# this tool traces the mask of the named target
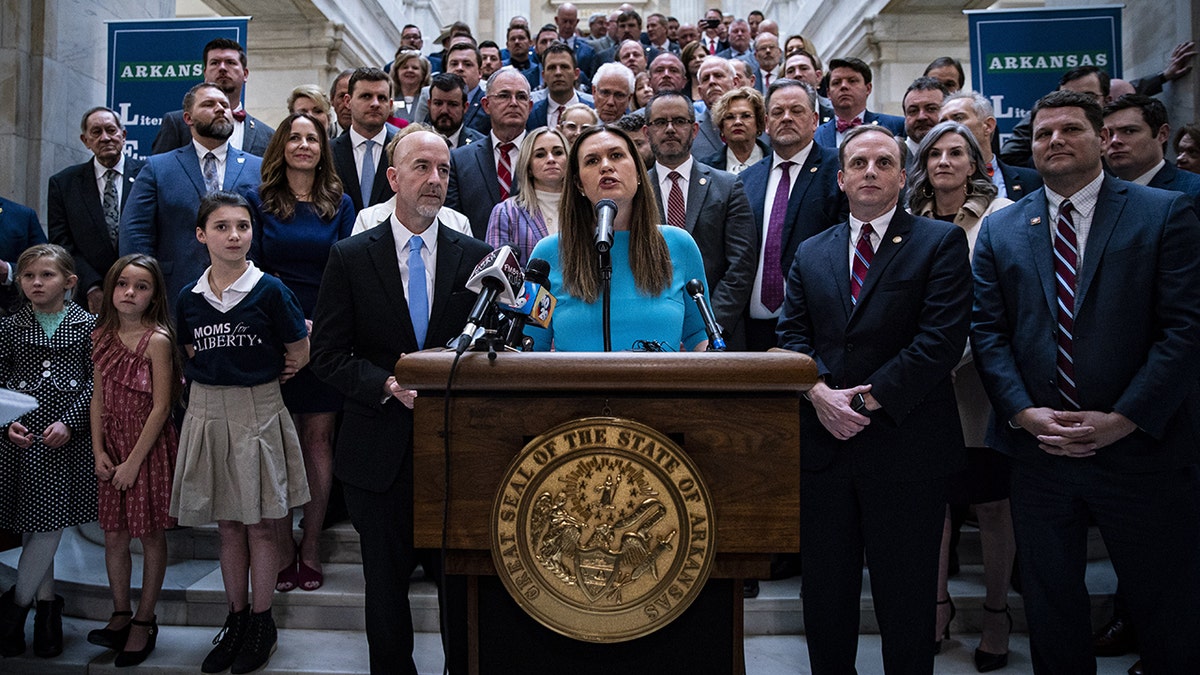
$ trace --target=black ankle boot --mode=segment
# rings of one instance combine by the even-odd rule
[[[25,634],[25,624],[30,607],[20,607],[15,602],[15,586],[0,596],[0,656],[11,657],[22,655],[26,649]]]
[[[249,606],[238,612],[231,611],[227,616],[224,626],[213,641],[214,647],[208,654],[203,662],[201,669],[203,673],[219,673],[230,668],[242,647],[251,615],[250,607]]]
[[[275,650],[277,641],[277,630],[270,608],[263,612],[251,614],[245,638],[242,647],[234,661],[230,670],[231,675],[239,675],[253,672],[265,665]]]
[[[64,599],[56,594],[52,601],[37,601],[36,606],[34,632],[34,652],[36,656],[44,658],[56,657],[62,653],[63,649],[62,611],[64,603]]]

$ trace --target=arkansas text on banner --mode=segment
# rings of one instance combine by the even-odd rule
[[[168,112],[180,109],[184,93],[203,79],[202,49],[213,38],[224,37],[237,41],[245,48],[248,17],[224,17],[216,19],[185,19],[142,21],[116,21],[108,23],[107,104],[119,114],[127,132],[126,154],[141,158],[148,156],[163,116]]]

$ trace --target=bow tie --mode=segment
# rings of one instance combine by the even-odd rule
[[[846,121],[839,118],[835,121],[837,133],[843,133],[852,128],[859,126],[863,123],[861,117],[856,117],[852,120]]]
[[[232,117],[238,122],[242,122],[246,119],[247,115],[244,109],[239,109],[231,112]]]

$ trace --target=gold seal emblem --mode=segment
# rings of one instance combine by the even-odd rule
[[[492,514],[492,556],[499,576],[516,602],[531,616],[554,631],[586,642],[621,642],[652,633],[676,618],[691,604],[707,580],[715,553],[713,507],[710,495],[691,459],[668,437],[642,424],[626,419],[600,417],[575,420],[556,427],[530,442],[511,463],[495,499]]]

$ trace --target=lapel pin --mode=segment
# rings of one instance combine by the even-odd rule
[[[1016,192],[1017,192],[1021,191],[1022,187],[1021,185],[1017,184],[1018,185],[1013,185],[1012,190]]]
[[[238,157],[236,161],[240,164],[244,163],[245,159],[244,157]]]
[[[892,239],[893,244],[898,244],[902,242],[902,237],[898,235]]]
[[[810,167],[810,173],[815,173],[818,171],[818,167],[816,166],[812,166],[814,167]]]
[[[702,178],[699,179],[699,184],[702,185],[706,185],[707,183],[707,179],[702,177]]]
[[[3,213],[3,208],[0,208],[0,213]]]
[[[1037,225],[1041,223],[1041,219],[1039,215],[1038,217],[1035,217],[1030,220],[1030,225]]]

